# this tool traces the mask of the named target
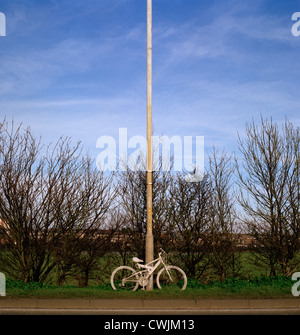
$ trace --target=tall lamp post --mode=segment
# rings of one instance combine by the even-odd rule
[[[152,164],[153,166],[152,157],[152,0],[147,0],[147,170],[146,174],[147,190],[147,225],[146,240],[145,251],[146,263],[153,261],[154,247],[153,235],[152,228]],[[153,279],[152,277],[147,287],[147,290],[153,290]]]

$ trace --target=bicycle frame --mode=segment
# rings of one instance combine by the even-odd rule
[[[137,263],[136,265],[139,269],[144,268],[144,270],[137,271],[132,274],[128,277],[122,279],[122,284],[123,286],[125,282],[130,281],[135,282],[139,282],[144,275],[144,279],[148,280],[154,273],[161,264],[162,264],[168,274],[169,277],[171,281],[173,281],[167,268],[167,266],[163,260],[161,254],[162,256],[162,252],[159,252],[159,257],[152,261],[146,264],[141,264]],[[142,287],[147,286],[141,284]],[[136,276],[140,276],[137,279]]]

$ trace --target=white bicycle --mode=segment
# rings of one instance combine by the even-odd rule
[[[147,264],[140,264],[144,261],[135,257],[132,259],[138,269],[138,272],[131,267],[127,266],[122,266],[118,267],[112,272],[110,280],[113,290],[129,290],[136,291],[139,286],[142,286],[143,291],[149,282],[151,277],[154,273],[159,267],[161,265],[163,266],[157,274],[156,279],[156,283],[159,289],[162,289],[164,287],[175,287],[181,290],[185,290],[187,283],[187,278],[185,272],[180,268],[176,266],[171,265],[167,265],[164,259],[167,255],[165,251],[161,249],[161,251],[158,258]]]

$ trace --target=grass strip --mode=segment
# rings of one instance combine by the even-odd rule
[[[60,287],[53,285],[47,285],[33,282],[25,284],[24,282],[8,279],[6,285],[6,293],[8,297],[17,298],[44,298],[49,299],[53,298],[72,299],[84,298],[93,299],[191,299],[200,298],[211,299],[234,298],[293,298],[291,291],[293,283],[290,278],[282,277],[261,277],[250,280],[246,279],[230,278],[223,281],[215,281],[205,284],[201,283],[194,279],[189,279],[186,291],[177,291],[173,289],[166,289],[160,290],[155,288],[153,291],[144,291],[140,289],[135,292],[129,291],[112,291],[110,284],[89,286],[85,288],[81,288],[76,286],[66,286]]]

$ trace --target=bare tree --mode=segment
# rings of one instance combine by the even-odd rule
[[[73,213],[79,213],[78,220],[76,227],[81,230],[81,235],[79,241],[77,257],[75,259],[75,268],[79,276],[79,280],[80,286],[85,287],[88,285],[89,278],[92,272],[99,271],[99,264],[100,258],[104,256],[111,248],[112,237],[119,226],[113,225],[108,220],[108,216],[111,215],[110,210],[115,193],[112,187],[113,174],[105,177],[103,172],[96,170],[94,162],[87,158],[79,172],[78,179],[80,181],[77,185],[78,198],[81,198],[80,205]],[[74,218],[74,214],[71,216]]]
[[[237,252],[237,246],[238,236],[236,228],[235,198],[233,191],[233,185],[232,178],[234,171],[234,167],[231,161],[231,157],[225,151],[219,152],[214,147],[209,157],[209,173],[211,185],[211,190],[212,194],[210,210],[211,215],[210,224],[210,236],[211,240],[210,259],[211,265],[220,279],[223,280],[227,277],[232,276],[237,276],[241,269],[240,255]]]
[[[131,251],[144,260],[144,249],[147,217],[146,206],[147,198],[146,187],[146,175],[144,171],[133,171],[128,169],[127,171],[119,172],[117,186],[119,198],[119,205],[122,210],[124,217],[125,226],[123,228],[130,232],[130,237]]]
[[[299,133],[290,122],[286,121],[281,131],[275,122],[262,119],[259,127],[253,122],[246,125],[246,139],[239,138],[239,146],[242,156],[237,165],[238,170],[239,182],[241,189],[239,201],[246,214],[244,220],[247,231],[254,239],[252,247],[254,257],[257,264],[268,265],[271,275],[276,275],[280,272],[287,276],[296,265],[296,255],[299,250],[299,165]]]
[[[51,220],[46,209],[50,208],[47,201],[49,194],[43,186],[44,179],[45,161],[39,158],[41,147],[40,141],[36,140],[32,135],[30,129],[23,130],[20,125],[16,130],[12,124],[11,130],[6,122],[2,130],[0,150],[0,215],[1,219],[4,223],[4,229],[1,230],[1,237],[4,242],[4,248],[5,252],[0,255],[1,268],[12,276],[25,281],[43,281],[47,276],[54,266],[48,252],[49,246],[52,242],[46,238],[46,232],[49,228],[51,224]]]
[[[53,270],[57,268],[58,276],[58,281],[62,282],[66,269],[70,268],[82,251],[82,237],[89,236],[91,231],[97,229],[104,224],[105,216],[110,204],[111,195],[110,188],[110,180],[105,178],[103,174],[93,168],[91,159],[81,156],[81,148],[79,142],[73,146],[69,138],[62,138],[53,146],[44,149],[40,141],[35,138],[29,128],[23,129],[21,124],[18,128],[8,126],[7,122],[2,125],[0,143],[0,217],[4,224],[4,228],[0,231],[3,249],[0,255],[1,269],[13,277],[27,282],[32,281],[44,282]]]
[[[147,196],[146,175],[145,171],[133,171],[129,169],[126,171],[120,172],[118,176],[117,183],[119,198],[119,205],[122,210],[126,224],[123,228],[130,231],[130,242],[133,252],[141,258],[145,260],[145,239],[147,220]],[[160,248],[162,245],[168,249],[169,223],[168,211],[169,205],[169,198],[170,172],[154,171],[152,179],[153,187],[152,212],[153,228],[153,232],[155,243],[155,249]]]
[[[60,286],[65,280],[67,275],[74,272],[76,265],[76,276],[79,280],[81,286],[87,286],[90,273],[97,268],[99,258],[105,254],[110,244],[110,241],[114,231],[111,226],[107,230],[110,234],[101,234],[101,229],[107,228],[107,217],[114,195],[112,188],[112,175],[105,177],[103,172],[98,171],[92,159],[88,157],[82,157],[72,162],[72,160],[67,160],[70,168],[62,173],[54,201],[55,205],[54,213],[56,229],[55,234],[60,234],[59,244],[57,248],[53,250],[53,254],[57,268],[57,282]]]
[[[209,265],[209,226],[211,198],[211,188],[208,175],[205,175],[201,182],[187,183],[183,173],[177,173],[172,182],[170,189],[170,205],[169,210],[170,222],[172,229],[172,240],[174,247],[174,253],[177,259],[182,265],[188,276],[195,278],[200,278]]]
[[[124,265],[128,265],[130,257],[127,257],[132,254],[132,249],[133,241],[135,237],[127,221],[128,217],[124,211],[124,208],[117,201],[117,204],[112,211],[112,215],[110,215],[109,221],[111,226],[115,227],[112,241],[105,268],[108,269],[109,276],[117,266]]]

